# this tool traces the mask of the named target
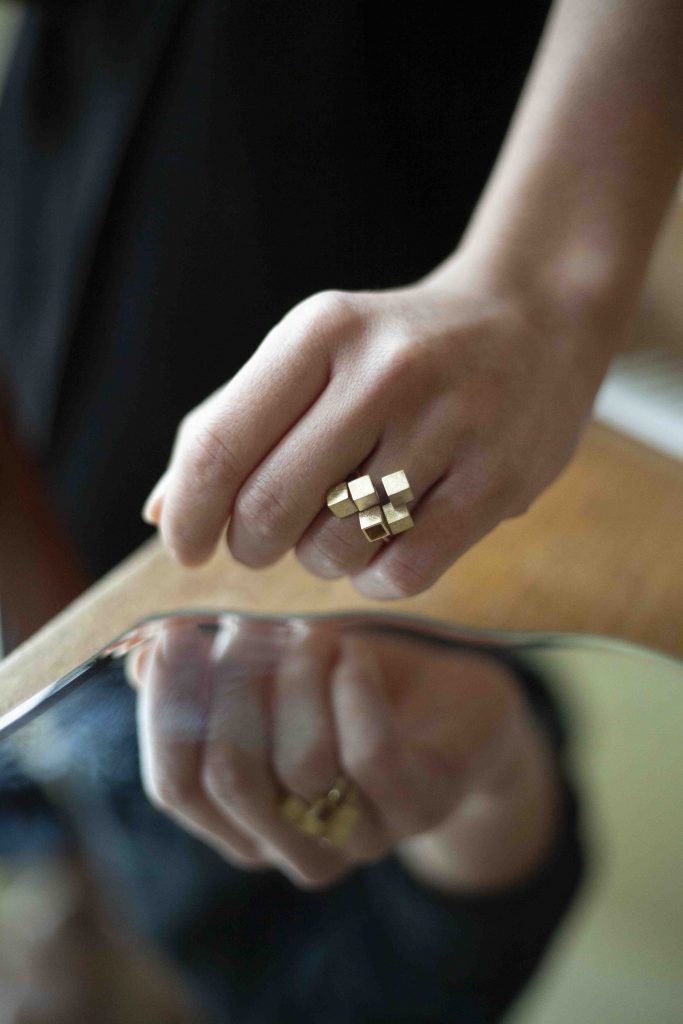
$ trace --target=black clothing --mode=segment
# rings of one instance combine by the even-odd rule
[[[528,2],[505,11],[491,5],[459,6],[453,31],[453,8],[433,3],[404,5],[378,0],[317,0],[297,4],[212,0],[76,0],[41,5],[28,16],[0,111],[0,356],[22,434],[43,457],[57,506],[80,546],[84,562],[98,575],[135,547],[147,533],[137,514],[147,492],[165,466],[176,426],[185,413],[236,371],[282,314],[307,295],[325,288],[366,289],[398,286],[418,279],[453,250],[492,164],[536,44],[547,3]]]

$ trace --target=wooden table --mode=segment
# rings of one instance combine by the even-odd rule
[[[524,517],[504,523],[466,555],[427,592],[409,599],[381,604],[382,608],[491,629],[577,632],[609,635],[635,641],[683,657],[683,465],[597,425],[591,426],[570,466]],[[0,713],[18,704],[95,653],[136,621],[153,613],[184,608],[229,608],[254,612],[320,612],[381,606],[359,595],[347,580],[324,581],[308,575],[291,554],[269,569],[253,571],[234,562],[225,548],[204,568],[186,571],[172,564],[155,538],[90,589],[0,664]]]

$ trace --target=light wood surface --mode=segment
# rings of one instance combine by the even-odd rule
[[[382,608],[486,628],[594,633],[628,639],[683,657],[683,466],[606,429],[595,425],[589,429],[571,465],[524,517],[503,524],[458,562],[431,590],[412,598],[383,604]],[[140,619],[159,612],[188,608],[227,608],[255,612],[328,612],[344,609],[379,608],[356,592],[348,580],[322,581],[306,573],[291,554],[273,567],[255,572],[234,562],[225,548],[203,569],[185,570],[170,562],[155,538],[105,577],[0,664],[0,713],[14,707],[87,659]]]

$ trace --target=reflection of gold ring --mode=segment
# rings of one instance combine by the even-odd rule
[[[411,515],[407,508],[407,503],[415,499],[406,475],[402,469],[381,477],[387,499],[386,503],[382,503],[371,477],[364,475],[345,483],[337,484],[328,491],[326,497],[327,506],[336,517],[343,518],[358,512],[360,526],[367,540],[371,542],[404,532],[414,525]]]
[[[321,842],[343,848],[357,819],[358,811],[356,804],[356,786],[341,774],[334,781],[326,793],[309,804],[296,794],[286,794],[277,804],[283,817],[305,834],[319,838]]]

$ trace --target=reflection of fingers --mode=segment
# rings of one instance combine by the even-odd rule
[[[343,770],[358,783],[367,800],[374,806],[379,821],[383,823],[391,843],[418,830],[423,823],[425,812],[413,790],[412,779],[406,769],[379,665],[370,644],[366,641],[347,634],[341,641],[342,655],[333,675],[332,698]]]
[[[308,644],[304,639],[283,658],[274,683],[272,707],[272,758],[275,771],[285,790],[301,797],[311,804],[328,791],[333,780],[339,773],[339,759],[328,683],[332,650],[329,644],[322,646],[314,637]],[[374,860],[387,849],[386,837],[373,809],[360,792],[354,800],[359,814],[344,847],[344,852],[354,860]]]
[[[308,642],[302,637],[299,643],[284,652],[274,681],[272,707],[272,759],[275,772],[284,788],[308,801],[312,800],[328,787],[337,772],[338,760],[334,728],[327,690],[327,675],[332,652]]]
[[[268,760],[269,747],[267,702],[270,682],[247,673],[240,682],[233,677],[221,682],[219,674],[214,680],[210,719],[202,773],[203,784],[214,805],[224,813],[229,813],[253,843],[262,844],[269,857],[276,863],[296,882],[319,882],[338,876],[345,867],[345,859],[335,852],[321,846],[313,839],[296,831],[279,813],[278,804],[282,795]]]
[[[225,844],[238,856],[252,862],[260,857],[258,849],[230,819],[229,815],[220,814],[202,791],[200,774],[205,730],[207,725],[211,663],[210,639],[186,625],[178,629],[166,628],[156,645],[138,699],[141,771],[147,793],[156,805],[195,834],[207,833],[220,843]]]
[[[124,670],[127,681],[133,689],[138,689],[145,677],[153,649],[152,641],[147,641],[142,645],[133,649],[124,659]]]

